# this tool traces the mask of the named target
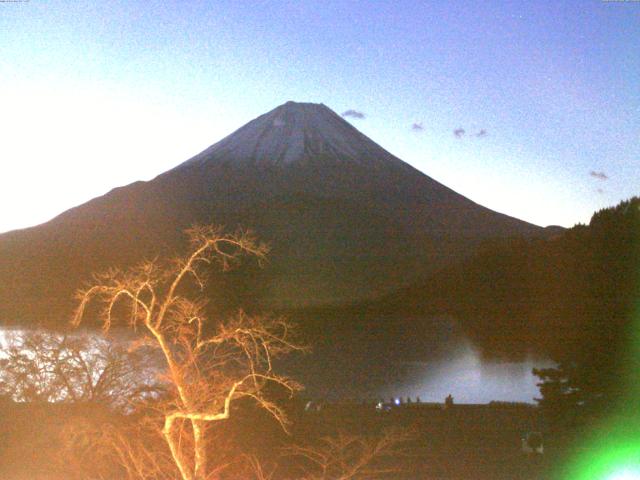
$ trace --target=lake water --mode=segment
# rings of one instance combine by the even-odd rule
[[[483,359],[477,350],[467,341],[461,340],[459,345],[451,349],[449,358],[436,358],[421,362],[412,362],[405,365],[402,379],[382,392],[383,398],[398,397],[415,399],[418,395],[422,401],[442,402],[447,395],[451,394],[457,403],[485,403],[495,400],[517,402],[533,402],[535,397],[539,397],[539,389],[536,384],[539,379],[532,374],[532,368],[548,367],[553,364],[548,361],[529,359],[514,362]]]
[[[301,361],[291,372],[306,385],[309,396],[323,398],[345,398],[373,400],[410,397],[414,400],[419,396],[422,401],[442,402],[450,393],[458,403],[485,403],[490,401],[531,402],[540,394],[531,369],[552,366],[552,362],[523,355],[515,362],[483,357],[462,332],[454,320],[446,318],[353,317],[337,316],[302,320],[314,322],[317,327],[311,344],[313,353]]]
[[[284,369],[307,387],[307,395],[318,399],[352,398],[372,400],[398,398],[420,399],[429,402],[442,402],[450,393],[458,403],[485,403],[493,401],[533,402],[539,395],[538,380],[531,372],[532,368],[551,366],[551,362],[539,359],[529,358],[522,361],[501,361],[484,359],[475,347],[452,327],[448,320],[432,319],[433,324],[422,335],[410,331],[405,334],[392,333],[392,341],[386,333],[370,328],[357,328],[346,331],[339,330],[329,322],[320,340],[312,345],[313,353],[295,360],[293,365],[285,364]],[[0,330],[0,346],[4,345],[6,334],[11,330]]]

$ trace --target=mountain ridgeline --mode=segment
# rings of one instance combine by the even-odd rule
[[[640,198],[635,197],[616,206],[595,212],[588,225],[579,224],[547,239],[516,238],[491,240],[484,243],[475,253],[458,264],[446,267],[429,278],[375,302],[354,307],[371,315],[392,312],[410,317],[425,317],[447,314],[459,320],[462,331],[489,355],[502,355],[512,358],[535,352],[559,362],[580,359],[599,371],[612,372],[626,358],[623,353],[637,350],[629,342],[637,342],[637,318],[640,294]]]
[[[324,105],[289,102],[261,116],[189,160],[147,182],[135,182],[65,212],[43,225],[0,235],[0,321],[5,324],[66,323],[73,308],[73,293],[94,274],[112,267],[127,267],[144,259],[176,254],[186,248],[183,230],[196,223],[250,228],[272,247],[267,266],[261,269],[248,263],[238,271],[215,281],[208,293],[213,304],[265,309],[284,309],[347,303],[380,296],[433,274],[464,259],[487,239],[545,237],[545,229],[484,208],[423,174],[380,147]]]

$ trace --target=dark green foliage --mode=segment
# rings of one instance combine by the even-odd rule
[[[557,368],[533,371],[541,380],[542,405],[553,414],[567,411],[578,414],[583,421],[605,411],[632,395],[635,389],[630,382],[635,375],[637,360],[634,355],[636,335],[634,330],[639,327],[636,316],[640,262],[640,199],[634,198],[613,208],[602,210],[594,214],[588,227],[574,228],[568,232],[564,241],[575,248],[565,252],[565,256],[573,259],[576,265],[574,282],[579,288],[576,304],[576,315],[565,315],[569,320],[575,322],[577,331],[573,342],[566,343],[563,348],[555,348],[552,358],[558,362]]]
[[[583,346],[585,342],[616,341],[625,331],[633,311],[640,265],[640,199],[634,198],[616,207],[596,212],[588,226],[578,225],[549,240],[508,240],[486,245],[483,251],[453,272],[449,285],[455,281],[457,286],[452,289],[460,301],[455,303],[453,296],[449,302],[462,318],[477,319],[483,323],[467,322],[471,332],[480,335],[481,330],[488,328],[487,336],[497,335],[500,326],[504,326],[505,334],[521,342],[517,347],[526,347],[526,341],[554,355],[571,347]]]
[[[542,405],[564,413],[570,407],[584,416],[611,406],[623,398],[628,402],[628,393],[633,377],[640,369],[632,349],[639,353],[640,327],[637,317],[640,271],[640,198],[633,198],[614,207],[596,212],[588,225],[579,225],[561,232],[555,232],[547,239],[505,239],[486,242],[479,252],[460,265],[444,270],[427,281],[388,297],[373,308],[423,315],[450,314],[459,321],[463,330],[487,356],[500,356],[516,359],[532,354],[551,359],[558,364],[558,368],[535,371],[542,381]]]
[[[467,323],[468,330],[489,352],[505,350],[508,354],[530,351],[541,353],[557,362],[558,367],[533,371],[541,380],[542,405],[567,418],[572,412],[584,419],[622,400],[627,394],[635,360],[631,355],[634,330],[638,328],[634,316],[637,306],[640,263],[640,198],[634,198],[615,207],[595,212],[588,226],[578,225],[553,239],[532,241],[516,240],[490,245],[462,268],[461,288],[468,292],[466,299],[455,308],[461,318],[473,319]]]

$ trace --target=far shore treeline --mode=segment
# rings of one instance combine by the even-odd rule
[[[595,212],[588,225],[579,224],[548,239],[526,239],[518,238],[486,242],[477,253],[460,264],[442,271],[434,276],[372,304],[352,307],[383,312],[402,312],[413,318],[436,314],[449,314],[458,320],[462,329],[486,355],[516,358],[531,354],[548,357],[560,364],[571,364],[583,371],[583,378],[589,378],[589,388],[611,401],[610,395],[620,397],[625,393],[624,377],[629,363],[634,331],[638,326],[638,299],[640,272],[640,198],[635,197],[616,206]]]

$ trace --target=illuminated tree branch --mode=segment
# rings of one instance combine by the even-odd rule
[[[88,307],[95,302],[104,307],[100,315],[104,331],[108,331],[122,317],[131,328],[142,326],[143,338],[141,344],[152,344],[159,348],[166,365],[165,377],[171,387],[171,394],[164,407],[164,424],[162,431],[174,464],[182,480],[204,480],[209,478],[207,455],[207,426],[230,418],[232,401],[242,398],[250,398],[274,417],[286,429],[287,422],[283,410],[265,395],[264,387],[273,383],[291,394],[301,388],[299,384],[273,372],[273,358],[302,348],[296,341],[290,325],[281,317],[251,316],[241,311],[229,320],[215,324],[207,323],[204,301],[190,299],[184,292],[194,288],[204,289],[207,268],[217,262],[224,271],[237,263],[242,255],[250,255],[263,262],[268,249],[248,232],[241,231],[235,234],[226,234],[214,227],[195,227],[187,231],[191,246],[190,253],[165,267],[154,260],[126,272],[112,270],[95,278],[95,284],[77,294],[79,302],[73,320],[73,325],[79,325],[87,315]],[[132,452],[122,450],[121,458],[126,459]],[[190,441],[182,441],[188,434]]]

